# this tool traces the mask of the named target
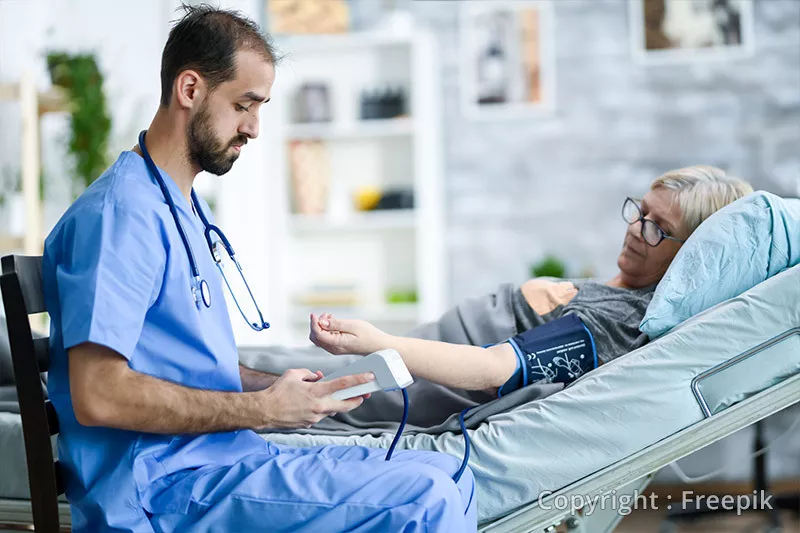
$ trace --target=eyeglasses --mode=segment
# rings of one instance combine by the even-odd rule
[[[671,236],[653,221],[643,217],[640,206],[634,199],[627,197],[622,208],[622,218],[629,224],[633,224],[642,221],[641,234],[645,243],[653,247],[657,246],[665,239],[667,239],[682,243],[686,241]]]

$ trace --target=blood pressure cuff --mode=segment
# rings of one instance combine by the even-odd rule
[[[561,318],[544,324],[510,338],[507,342],[513,347],[517,357],[517,369],[510,379],[498,389],[498,396],[502,396],[520,388],[533,384],[554,383],[569,384],[587,372],[597,367],[597,355],[593,335],[576,314],[567,314]]]

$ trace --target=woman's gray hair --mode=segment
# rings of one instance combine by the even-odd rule
[[[686,236],[690,235],[707,217],[728,204],[753,192],[753,188],[747,181],[731,176],[727,176],[724,170],[712,166],[702,165],[697,165],[669,171],[652,182],[651,189],[665,188],[676,192],[681,212],[682,224]]]

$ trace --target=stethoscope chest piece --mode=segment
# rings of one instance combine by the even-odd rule
[[[203,279],[200,283],[200,293],[201,299],[206,308],[210,308],[211,301],[210,300],[211,296],[210,293],[210,289],[208,283]]]
[[[196,306],[200,309],[203,305],[206,308],[210,308],[211,301],[210,288],[207,282],[203,279],[197,277],[194,281],[192,292]]]

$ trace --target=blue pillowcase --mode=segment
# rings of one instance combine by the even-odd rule
[[[711,307],[745,292],[764,280],[800,263],[800,199],[785,199],[765,191],[757,191],[724,207],[712,215],[699,226],[681,248],[658,285],[639,328],[652,339],[661,336],[685,320]]]

